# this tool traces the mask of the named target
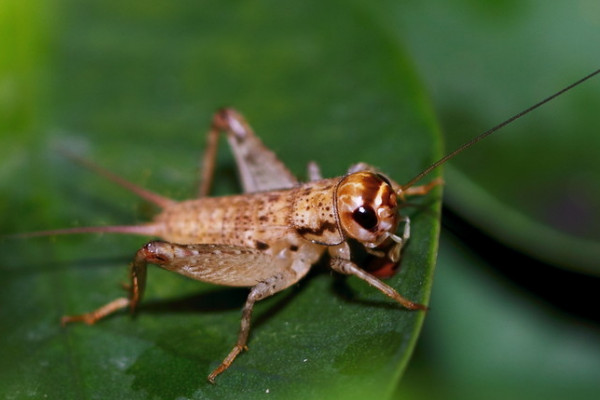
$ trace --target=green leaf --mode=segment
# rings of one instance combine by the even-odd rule
[[[4,47],[14,36],[0,36],[0,47],[12,49],[14,64],[2,70],[2,83],[12,79],[32,86],[8,103],[25,112],[7,114],[2,122],[2,234],[76,226],[130,224],[148,220],[154,211],[124,191],[63,159],[56,150],[63,147],[89,158],[136,183],[178,200],[193,197],[196,168],[212,112],[222,105],[231,105],[243,112],[259,135],[297,175],[303,175],[307,161],[318,161],[325,176],[342,175],[350,164],[362,161],[373,164],[402,183],[439,157],[441,145],[429,105],[403,48],[362,5],[312,1],[284,5],[275,1],[229,4],[218,2],[55,1],[47,4],[41,17],[37,2],[5,2],[6,14],[24,46]],[[0,335],[0,394],[15,398],[194,398],[257,397],[268,393],[276,398],[384,398],[390,395],[407,364],[426,313],[405,311],[359,280],[337,277],[320,266],[298,285],[256,305],[248,350],[211,386],[205,378],[235,344],[246,290],[211,286],[151,267],[146,295],[136,319],[121,313],[93,325],[58,326],[61,315],[85,312],[123,294],[118,285],[126,279],[126,266],[145,239],[118,235],[85,235],[21,240],[7,239],[1,242]],[[437,194],[432,193],[417,207],[406,210],[412,219],[412,236],[399,273],[387,282],[412,301],[428,302],[437,245],[438,223]],[[231,157],[224,148],[218,163],[216,194],[239,192]]]
[[[465,251],[464,244],[442,231],[438,264],[430,312],[415,355],[397,393],[397,399],[505,399],[509,398],[557,400],[567,398],[580,400],[595,398],[600,387],[598,376],[600,369],[600,337],[593,322],[566,312],[542,300],[533,293],[509,280],[472,252]]]

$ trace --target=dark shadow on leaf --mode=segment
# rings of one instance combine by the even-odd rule
[[[350,287],[347,280],[349,277],[337,274],[334,275],[331,287],[333,293],[340,298],[349,303],[357,304],[365,306],[391,310],[405,310],[401,305],[396,303],[392,300],[370,300],[362,298]],[[377,289],[372,288],[375,292]]]
[[[241,309],[248,295],[248,289],[244,288],[230,288],[216,287],[216,289],[196,294],[172,299],[150,300],[143,300],[138,309],[139,312],[157,314],[177,312],[182,313],[218,312],[236,309]]]
[[[250,290],[249,288],[233,288],[229,287],[215,286],[215,289],[196,294],[172,299],[150,300],[143,300],[138,308],[138,312],[159,314],[176,312],[183,313],[222,312],[222,311],[241,310],[244,305]],[[254,316],[252,323],[253,327],[258,326],[287,306],[308,284],[314,274],[310,274],[301,281],[301,282],[273,296],[275,304],[259,314]]]
[[[307,276],[298,283],[287,289],[282,292],[281,293],[276,300],[275,304],[264,311],[254,319],[253,326],[258,326],[264,323],[274,315],[282,311],[286,307],[310,285],[310,281],[315,277],[318,272],[312,269]]]
[[[541,261],[507,246],[472,225],[445,206],[443,213],[442,226],[449,231],[489,265],[493,267],[492,273],[509,284],[518,286],[525,292],[536,296],[571,317],[578,316],[596,324],[600,324],[600,316],[597,305],[597,295],[600,290],[600,278],[579,273],[554,266]]]

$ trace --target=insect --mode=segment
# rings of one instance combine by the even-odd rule
[[[405,184],[399,184],[364,162],[353,165],[345,176],[323,179],[316,164],[310,163],[308,167],[309,183],[300,183],[271,150],[267,149],[241,115],[233,109],[221,109],[215,114],[208,134],[198,198],[178,202],[147,191],[85,160],[78,161],[163,209],[151,222],[140,225],[73,228],[32,233],[25,236],[96,232],[107,232],[146,235],[162,238],[148,242],[138,250],[130,267],[130,282],[127,296],[118,298],[91,312],[61,317],[62,325],[77,322],[92,324],[121,309],[135,310],[145,292],[147,264],[154,264],[194,279],[219,285],[249,287],[250,291],[242,310],[241,326],[237,342],[219,365],[207,378],[211,383],[230,366],[247,345],[252,312],[255,303],[287,288],[299,281],[326,252],[329,257],[329,265],[335,271],[360,278],[409,310],[426,310],[426,306],[410,301],[375,276],[367,272],[353,261],[349,241],[357,242],[365,251],[388,265],[398,263],[404,246],[410,238],[410,220],[399,213],[397,204],[408,196],[425,195],[442,182],[437,179],[423,185],[415,185],[434,169],[504,126],[600,72],[598,70],[476,137],[431,165]],[[237,164],[244,194],[208,198],[214,171],[219,136],[222,132],[226,134]]]

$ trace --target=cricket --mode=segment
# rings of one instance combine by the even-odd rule
[[[111,314],[127,308],[133,313],[145,294],[147,264],[152,264],[196,280],[218,285],[251,288],[242,309],[240,332],[236,343],[220,364],[208,376],[208,382],[215,383],[215,378],[230,367],[238,355],[247,349],[254,304],[299,282],[317,261],[327,255],[328,265],[337,273],[356,276],[409,310],[426,310],[427,306],[413,302],[353,261],[349,242],[354,242],[363,247],[366,253],[395,265],[400,261],[403,248],[410,239],[410,219],[399,212],[399,203],[411,196],[423,196],[442,183],[440,179],[416,185],[433,170],[498,130],[599,73],[599,69],[472,139],[432,164],[406,183],[399,184],[368,164],[358,163],[350,167],[345,175],[333,178],[323,178],[316,163],[308,163],[308,183],[299,182],[273,152],[264,145],[240,113],[230,108],[224,108],[215,113],[208,133],[197,199],[175,201],[146,190],[89,161],[74,155],[69,156],[79,163],[159,207],[162,211],[149,223],[137,225],[69,228],[22,234],[27,237],[66,234],[93,233],[117,233],[157,237],[138,250],[130,266],[128,292],[126,296],[117,298],[85,314],[62,316],[62,325],[79,322],[91,325]],[[243,193],[220,197],[209,197],[215,167],[219,138],[223,133],[226,137],[237,165]]]

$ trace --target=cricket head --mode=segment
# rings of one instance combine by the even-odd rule
[[[340,224],[346,236],[358,241],[367,248],[373,248],[378,246],[394,233],[398,224],[398,214],[397,197],[389,180],[382,175],[371,171],[360,171],[348,175],[342,179],[337,188],[336,199]]]

